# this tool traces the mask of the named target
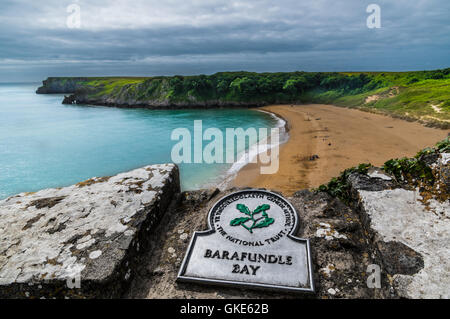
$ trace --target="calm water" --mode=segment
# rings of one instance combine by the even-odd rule
[[[26,191],[35,191],[44,188],[66,186],[96,176],[110,175],[151,164],[171,162],[171,150],[176,141],[169,140],[172,130],[179,127],[186,127],[193,133],[193,120],[203,120],[203,129],[215,126],[224,132],[226,127],[275,127],[279,123],[269,115],[258,111],[241,109],[237,110],[226,109],[206,110],[157,110],[125,109],[102,107],[61,105],[63,95],[38,95],[34,93],[39,84],[0,84],[0,198]],[[180,164],[182,188],[186,190],[199,188],[223,179],[231,165],[227,164]]]

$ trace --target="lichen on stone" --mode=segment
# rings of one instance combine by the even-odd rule
[[[81,280],[90,279],[100,282],[107,279],[115,271],[128,250],[142,224],[146,219],[157,218],[151,216],[152,212],[159,210],[159,200],[164,197],[172,197],[173,193],[164,194],[166,185],[175,184],[167,190],[174,191],[179,189],[178,180],[172,176],[178,174],[175,164],[164,164],[150,166],[107,177],[96,177],[68,187],[42,190],[34,193],[22,193],[0,201],[0,296],[10,296],[5,291],[20,284],[37,283],[42,284],[44,279],[57,286],[59,282],[64,282],[74,276],[81,276]],[[124,180],[132,181],[137,191],[130,192],[130,186],[120,182]]]

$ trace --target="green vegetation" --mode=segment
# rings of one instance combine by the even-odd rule
[[[394,176],[397,181],[402,181],[408,175],[409,179],[418,178],[425,180],[429,182],[433,182],[434,177],[433,176],[431,168],[424,162],[418,158],[408,158],[404,158],[396,159],[392,159],[386,162],[383,167],[384,170]]]
[[[193,105],[200,103],[224,105],[246,104],[251,105],[306,103],[320,103],[359,108],[373,112],[384,113],[409,119],[435,124],[445,128],[450,126],[450,68],[441,70],[404,72],[355,72],[347,73],[325,72],[256,73],[246,72],[224,72],[211,75],[160,77],[139,78],[135,77],[75,78],[49,78],[53,81],[76,81],[78,94],[82,94],[89,100],[130,101],[135,104],[150,105],[156,102],[166,102],[166,104]]]
[[[383,170],[395,177],[398,182],[407,181],[415,186],[423,183],[432,184],[434,183],[434,176],[431,167],[424,161],[425,157],[431,154],[436,154],[450,151],[450,140],[448,136],[447,138],[437,143],[434,148],[426,148],[418,152],[414,158],[408,158],[392,159],[386,162],[383,167]]]
[[[433,188],[436,180],[435,173],[426,160],[427,157],[435,155],[436,157],[439,153],[450,152],[450,138],[448,137],[439,142],[432,148],[426,148],[418,152],[414,158],[408,158],[392,159],[386,162],[382,168],[387,173],[394,177],[397,183],[407,183],[411,185],[418,186],[425,190],[429,191]],[[350,190],[350,185],[347,178],[353,173],[367,174],[371,164],[362,164],[345,170],[337,177],[333,178],[326,184],[321,185],[313,191],[323,191],[334,197],[340,198],[343,202],[348,203],[351,197]],[[444,198],[448,196],[445,190],[446,185],[440,185],[442,190],[439,194]]]

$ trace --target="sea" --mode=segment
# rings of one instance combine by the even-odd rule
[[[178,128],[186,128],[194,136],[194,120],[202,120],[202,129],[217,128],[225,135],[226,128],[268,128],[284,127],[284,121],[272,114],[254,109],[238,108],[159,110],[108,107],[85,105],[62,105],[63,94],[35,94],[39,83],[0,83],[0,199],[23,192],[33,192],[41,189],[67,186],[97,176],[109,176],[148,165],[172,162],[172,148],[180,141],[171,139],[172,132]],[[254,153],[255,145],[245,144],[244,149],[234,149],[236,163],[179,163],[182,190],[192,190],[220,185],[223,187],[245,164],[243,158],[251,159],[255,154],[245,157],[245,153]],[[199,152],[193,146],[191,152]],[[224,137],[224,149],[227,147]]]

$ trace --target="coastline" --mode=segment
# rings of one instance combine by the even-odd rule
[[[265,139],[257,142],[244,151],[237,155],[237,161],[232,164],[230,168],[226,171],[225,176],[222,180],[217,182],[214,186],[221,190],[225,190],[233,185],[234,181],[238,175],[241,170],[254,161],[254,159],[258,157],[260,153],[265,152],[276,146],[279,146],[287,142],[289,138],[289,132],[288,121],[281,116],[273,112],[264,110],[263,111],[261,107],[255,108],[256,111],[267,114],[277,121],[278,126],[274,127],[280,130],[279,140],[278,144],[272,144],[269,136]],[[262,146],[262,149],[259,148]]]
[[[380,166],[386,161],[392,158],[409,157],[415,155],[419,150],[433,145],[447,136],[450,131],[427,127],[417,122],[410,122],[400,119],[378,114],[365,112],[360,110],[320,104],[310,104],[306,105],[274,105],[263,107],[258,109],[271,113],[286,121],[286,126],[289,131],[289,140],[280,146],[279,161],[279,169],[277,173],[269,175],[260,175],[261,163],[249,163],[238,171],[230,186],[243,187],[265,188],[279,191],[288,196],[300,189],[317,187],[321,184],[325,183],[345,169],[361,163],[369,163]],[[315,154],[319,158],[311,158]]]
[[[301,72],[301,76],[298,72],[259,73],[242,71],[236,72],[221,72],[209,75],[133,77],[128,76],[104,77],[48,77],[35,92],[39,94],[63,93],[70,95],[64,97],[63,104],[84,104],[126,108],[171,109],[237,107],[261,107],[276,104],[291,104],[300,101],[304,103],[321,103],[345,107],[352,107],[376,113],[418,122],[424,125],[444,129],[450,129],[450,117],[446,111],[450,81],[450,68],[440,70],[394,72]],[[290,86],[299,76],[309,84],[306,90],[287,90],[281,88],[285,85]],[[251,83],[249,92],[231,88],[232,81]]]

